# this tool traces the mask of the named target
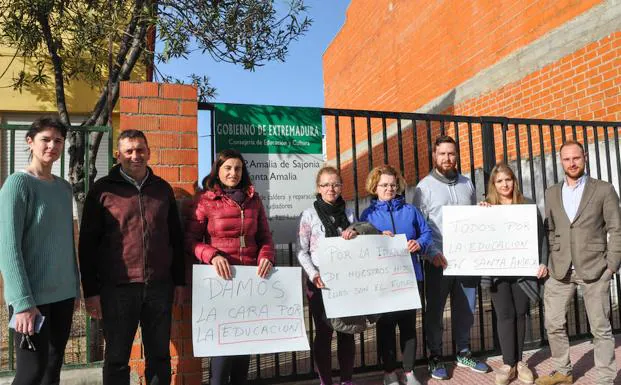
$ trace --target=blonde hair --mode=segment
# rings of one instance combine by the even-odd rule
[[[320,179],[323,174],[332,174],[337,175],[338,179],[342,184],[342,180],[339,170],[332,166],[327,165],[329,166],[324,166],[318,170],[316,177],[316,186],[319,186]]]
[[[500,195],[496,189],[495,182],[499,173],[504,173],[510,176],[513,182],[512,204],[521,204],[525,203],[525,199],[519,188],[517,179],[512,169],[507,165],[503,163],[500,163],[495,166],[491,172],[490,177],[488,182],[488,186],[486,200],[489,203],[493,205],[501,204]]]
[[[366,182],[366,191],[373,196],[377,196],[377,186],[382,175],[387,175],[394,176],[397,181],[397,194],[402,194],[405,190],[407,183],[405,179],[398,170],[393,167],[389,165],[382,165],[374,167],[367,177]]]

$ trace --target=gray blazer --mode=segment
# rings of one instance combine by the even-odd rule
[[[545,195],[546,228],[548,232],[549,250],[548,268],[551,276],[558,280],[564,279],[573,262],[578,277],[586,281],[591,281],[599,279],[607,268],[614,272],[618,271],[621,260],[621,210],[619,206],[619,198],[611,183],[588,177],[585,182],[584,191],[574,221],[570,222],[563,207],[562,198],[562,182],[547,189]]]

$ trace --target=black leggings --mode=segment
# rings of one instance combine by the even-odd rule
[[[522,356],[525,334],[525,325],[526,317],[529,307],[529,298],[519,286],[518,282],[514,279],[501,279],[496,280],[491,289],[491,296],[497,319],[497,323],[498,337],[503,358],[503,363],[511,366],[515,366],[517,362],[522,360]]]
[[[416,357],[416,348],[417,342],[416,327],[417,311],[413,309],[393,312],[383,314],[376,323],[377,343],[378,352],[385,372],[391,372],[397,369],[397,354],[396,327],[399,326],[400,340],[400,346],[402,354],[402,360],[403,368],[406,372],[413,371]],[[419,294],[423,293],[423,284],[419,280],[418,284]]]
[[[210,362],[211,370],[211,380],[210,384],[215,385],[243,385],[247,384],[247,377],[251,355],[240,355],[238,356],[224,356],[212,357]]]
[[[65,349],[70,333],[74,308],[74,297],[62,301],[36,306],[45,318],[41,331],[30,338],[35,347],[35,351],[19,348],[23,335],[15,332],[14,341],[16,356],[16,373],[12,385],[51,385],[60,384],[60,375]],[[9,318],[12,314],[12,308],[9,308]]]
[[[315,336],[313,343],[315,366],[320,378],[322,384],[327,385],[333,384],[332,379],[332,338],[334,330],[328,325],[323,302],[321,290],[316,288],[310,281],[306,284],[313,294],[309,301],[315,326]],[[337,354],[339,365],[340,376],[342,382],[351,381],[353,373],[355,350],[355,344],[354,335],[345,333],[337,332]]]
[[[385,372],[391,372],[397,369],[396,327],[399,326],[400,338],[400,346],[402,354],[403,367],[405,371],[411,371],[414,367],[416,352],[416,310],[406,310],[383,314],[377,322],[376,327],[378,343],[378,348]]]

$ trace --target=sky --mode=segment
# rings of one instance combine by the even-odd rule
[[[188,60],[176,60],[157,66],[162,72],[182,79],[192,73],[209,76],[211,85],[217,88],[217,97],[210,102],[318,107],[324,107],[322,64],[322,55],[343,24],[349,0],[306,0],[305,4],[309,6],[308,15],[313,21],[309,31],[297,41],[293,42],[289,47],[289,53],[285,62],[270,62],[252,72],[231,64],[215,62],[208,54],[193,53]],[[199,181],[209,172],[211,160],[209,129],[209,112],[199,112]]]

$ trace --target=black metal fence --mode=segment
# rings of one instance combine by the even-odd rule
[[[483,117],[336,109],[322,109],[328,160],[340,168],[344,183],[343,195],[350,201],[357,216],[366,206],[368,199],[363,192],[366,175],[375,166],[388,163],[401,170],[409,184],[406,197],[410,202],[415,185],[432,169],[432,144],[437,136],[444,134],[454,136],[460,151],[458,171],[473,180],[479,198],[483,198],[489,173],[496,163],[502,161],[510,165],[515,171],[522,191],[543,209],[543,195],[546,188],[562,179],[562,168],[557,153],[561,144],[570,139],[583,143],[589,159],[587,174],[613,183],[617,191],[621,190],[621,156],[619,148],[619,134],[621,122],[611,122]],[[250,375],[254,384],[294,381],[314,377],[312,349],[310,352],[293,352],[253,356]],[[471,348],[476,354],[485,355],[499,352],[495,327],[495,318],[489,293],[479,288],[475,321],[471,331]],[[376,346],[375,331],[373,327],[356,336],[355,372],[380,370]],[[568,316],[568,331],[571,339],[587,338],[590,334],[581,294],[578,289],[571,304]],[[527,327],[527,347],[538,347],[547,343],[543,322],[543,308],[541,303],[531,307]],[[615,332],[621,332],[621,284],[619,274],[615,274],[611,285],[610,300],[612,308],[611,319]],[[277,245],[277,263],[286,266],[297,266],[295,243]],[[443,354],[448,357],[455,353],[450,320],[450,298],[444,316]],[[418,312],[417,327],[417,358],[421,364],[426,360],[424,317],[424,309]],[[306,307],[308,336],[311,341],[314,335],[312,316]],[[208,382],[208,359],[204,359],[204,383]],[[333,345],[333,367],[337,368],[335,339]],[[210,110],[210,104],[199,104],[199,109]]]
[[[328,158],[341,170],[345,185],[344,196],[351,200],[357,216],[366,204],[367,198],[362,191],[367,174],[375,166],[386,163],[392,164],[403,172],[410,186],[406,194],[410,202],[414,185],[428,173],[432,166],[431,152],[433,140],[442,133],[455,137],[460,150],[459,171],[471,179],[481,198],[490,171],[499,160],[511,165],[516,172],[521,189],[542,207],[543,193],[547,187],[561,179],[563,174],[556,154],[562,142],[571,139],[584,143],[589,159],[587,171],[591,176],[612,182],[618,192],[621,188],[621,157],[619,145],[619,133],[621,122],[608,122],[518,119],[499,117],[478,117],[333,109],[323,109]],[[249,373],[254,384],[301,380],[314,377],[312,349],[310,352],[291,352],[253,356]],[[494,318],[489,293],[479,290],[477,311],[471,333],[472,350],[480,354],[498,352]],[[98,359],[90,355],[95,350],[100,353],[101,346],[98,341],[91,341],[90,322],[81,311],[77,316],[68,352],[67,364],[87,364]],[[380,369],[376,346],[375,331],[373,327],[356,336],[356,373]],[[590,335],[580,291],[576,292],[568,317],[568,330],[571,338],[583,338]],[[2,164],[10,174],[15,170],[15,131],[25,130],[25,126],[0,126],[0,145],[14,150],[3,153]],[[531,307],[527,333],[528,343],[532,348],[546,343],[541,305]],[[621,286],[619,274],[615,274],[611,287],[610,299],[613,310],[611,319],[615,332],[621,331]],[[8,329],[3,324],[0,328],[1,340],[0,373],[13,370],[13,355]],[[277,245],[277,263],[282,266],[297,266],[296,248],[293,243]],[[450,316],[450,299],[445,310],[444,356],[454,355]],[[427,356],[424,345],[423,309],[417,316],[417,358],[422,364]],[[314,333],[312,317],[306,306],[308,337],[312,340]],[[209,359],[203,361],[203,383],[209,383]],[[85,131],[102,130],[110,135],[108,127],[93,128],[77,128]],[[211,109],[209,105],[199,104],[199,109]],[[64,175],[64,159],[61,159],[61,175]],[[333,365],[337,369],[335,353]]]

